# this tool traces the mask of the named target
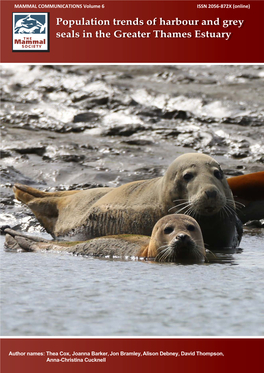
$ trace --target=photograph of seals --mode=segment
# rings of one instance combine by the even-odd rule
[[[62,242],[50,241],[37,237],[28,236],[22,233],[19,233],[8,228],[5,230],[6,236],[5,248],[9,250],[18,251],[38,251],[45,250],[49,251],[66,252],[76,255],[111,258],[129,258],[134,257],[161,262],[190,263],[203,263],[206,259],[206,254],[201,230],[198,224],[192,217],[181,214],[176,215],[168,215],[160,219],[155,225],[152,232],[151,237],[136,235],[124,235],[108,236],[94,239],[82,242]]]
[[[244,222],[264,216],[263,182],[259,178],[263,172],[263,88],[264,66],[212,65],[106,65],[9,65],[4,66],[1,78],[3,88],[1,168],[1,234],[8,225],[5,236],[1,235],[1,265],[2,334],[8,336],[142,336],[259,336],[264,334],[262,318],[264,299],[262,276],[263,264],[264,220],[251,222],[244,227],[243,239],[236,248],[222,250],[221,244],[226,247],[237,246]],[[181,214],[197,219],[204,233],[204,246],[194,239],[193,232],[185,228],[183,243],[194,241],[199,251],[206,250],[206,257],[192,261],[175,258],[172,239],[155,245],[156,257],[139,257],[135,255],[153,255],[150,236],[156,223],[166,215],[173,217]],[[18,197],[22,203],[14,199],[13,186]],[[216,159],[216,170],[213,163],[208,155]],[[44,232],[44,225],[54,238]],[[221,169],[226,176],[221,179]]]
[[[187,153],[178,157],[168,168],[163,177],[154,178],[149,180],[135,181],[116,188],[98,188],[80,191],[46,193],[30,187],[16,184],[14,188],[15,197],[29,207],[46,230],[55,238],[65,238],[77,240],[85,240],[97,237],[120,234],[137,234],[150,236],[153,227],[159,219],[168,214],[183,213],[196,219],[201,228],[206,248],[233,248],[238,246],[242,235],[242,225],[237,218],[235,204],[231,190],[220,166],[212,157],[199,153]]]

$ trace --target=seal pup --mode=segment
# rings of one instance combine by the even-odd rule
[[[160,219],[155,225],[152,231],[151,237],[139,235],[121,235],[96,238],[88,241],[80,242],[49,241],[38,237],[28,236],[10,229],[5,229],[6,237],[5,248],[14,251],[38,251],[42,250],[64,252],[80,255],[110,258],[129,258],[133,257],[151,260],[159,262],[192,263],[203,263],[206,259],[206,254],[201,230],[197,222],[189,216],[181,214],[176,215],[168,215]]]
[[[239,244],[242,234],[242,230],[237,219],[233,197],[220,165],[210,156],[199,153],[188,153],[178,157],[169,167],[163,176],[149,180],[135,181],[113,189],[99,188],[77,192],[72,194],[48,193],[41,192],[36,189],[16,184],[14,188],[16,198],[28,205],[44,227],[55,238],[62,238],[66,236],[76,240],[84,240],[97,237],[120,234],[141,234],[150,236],[153,227],[160,218],[168,214],[183,213],[194,217],[198,222],[202,230],[205,243],[209,248],[235,247]]]
[[[195,219],[187,215],[179,214],[175,215],[168,215],[160,219],[155,225],[146,251],[143,251],[143,257],[145,252],[147,257],[154,257],[156,261],[174,262],[187,263],[196,262],[196,263],[205,261],[206,253],[202,233],[200,227]]]

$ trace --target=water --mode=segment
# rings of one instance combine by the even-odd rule
[[[243,250],[228,257],[227,262],[198,265],[157,264],[145,262],[104,260],[92,258],[77,257],[64,253],[12,253],[1,250],[2,274],[2,314],[1,318],[2,335],[7,336],[260,336],[264,334],[264,278],[263,274],[264,262],[264,231],[256,229],[246,231],[241,246]]]

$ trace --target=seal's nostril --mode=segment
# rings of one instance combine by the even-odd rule
[[[214,190],[212,191],[209,190],[205,191],[205,192],[208,198],[216,198],[217,194],[218,193]]]
[[[186,239],[187,235],[182,233],[181,233],[175,237],[178,239],[184,241]]]

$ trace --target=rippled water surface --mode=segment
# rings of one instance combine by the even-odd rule
[[[264,334],[263,316],[264,312],[264,232],[245,233],[242,243],[243,251],[232,255],[232,261],[229,254],[227,263],[218,263],[199,265],[158,264],[145,262],[106,260],[73,256],[65,253],[12,253],[1,250],[2,272],[2,335],[85,336],[244,336],[259,336]]]

